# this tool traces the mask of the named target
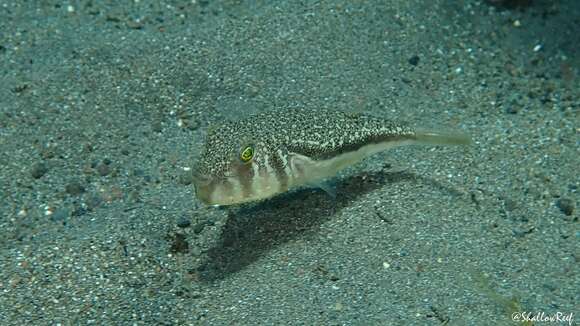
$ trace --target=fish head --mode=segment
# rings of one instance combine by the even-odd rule
[[[260,200],[270,197],[279,192],[280,186],[277,176],[271,164],[272,147],[258,135],[237,125],[227,123],[219,127],[211,129],[208,133],[206,141],[199,158],[193,169],[193,181],[197,198],[203,203],[213,206],[225,206]]]

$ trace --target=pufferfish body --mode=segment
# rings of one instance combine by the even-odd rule
[[[221,206],[238,204],[266,199],[300,186],[315,184],[325,179],[335,176],[339,171],[356,163],[369,156],[396,146],[413,144],[452,145],[465,145],[470,143],[470,137],[459,133],[455,134],[421,131],[416,130],[408,126],[366,114],[353,114],[340,111],[297,109],[288,109],[284,111],[273,111],[262,113],[236,121],[229,121],[210,129],[203,149],[193,172],[193,180],[197,197],[206,205]]]

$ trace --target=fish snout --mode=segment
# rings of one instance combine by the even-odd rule
[[[192,173],[193,182],[196,187],[199,186],[205,186],[211,183],[211,177],[196,170],[195,169]]]
[[[195,191],[197,198],[206,204],[211,204],[211,194],[213,193],[212,178],[208,175],[203,174],[198,171],[194,171],[192,174],[192,178]]]

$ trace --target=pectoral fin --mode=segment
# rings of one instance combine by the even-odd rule
[[[316,182],[311,185],[314,187],[316,187],[321,189],[331,197],[334,199],[337,197],[336,185],[330,181],[326,180],[322,181]]]

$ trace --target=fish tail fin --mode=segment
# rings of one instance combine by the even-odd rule
[[[418,130],[415,134],[415,141],[420,144],[441,145],[468,145],[472,143],[472,141],[469,135],[461,133],[443,132],[424,130]]]

